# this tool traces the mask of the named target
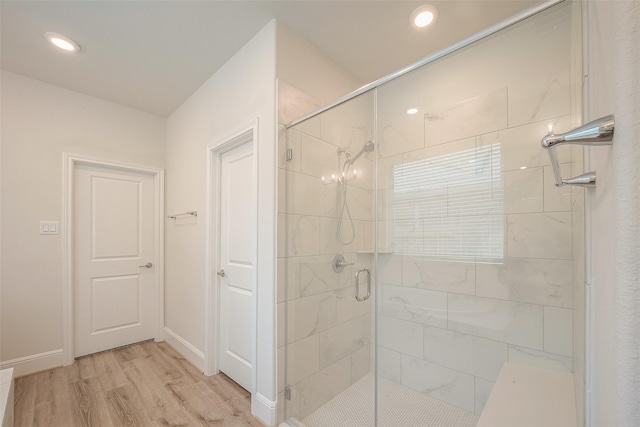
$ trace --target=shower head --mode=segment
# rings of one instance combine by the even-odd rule
[[[353,164],[363,153],[368,152],[373,152],[375,148],[375,143],[372,141],[367,141],[359,152],[354,156],[348,159],[347,162],[349,164]]]

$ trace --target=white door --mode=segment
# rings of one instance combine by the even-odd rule
[[[77,164],[74,175],[74,195],[73,218],[75,348],[74,356],[80,356],[148,339],[154,337],[157,315],[157,281],[155,271],[155,232],[156,210],[154,175],[111,168]]]
[[[219,369],[247,390],[251,391],[254,347],[256,339],[255,334],[255,313],[257,226],[257,198],[255,178],[253,146],[252,142],[248,142],[222,154],[220,172],[220,225],[220,257],[219,268],[225,272],[223,276],[219,270],[220,319],[219,326],[220,336]]]

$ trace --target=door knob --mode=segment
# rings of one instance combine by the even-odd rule
[[[225,271],[223,269],[221,270],[216,273],[218,276],[225,277],[226,275]]]
[[[149,262],[144,265],[140,265],[139,268],[152,268],[153,266],[154,265],[150,262]]]

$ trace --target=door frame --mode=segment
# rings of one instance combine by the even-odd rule
[[[221,199],[220,188],[220,178],[222,154],[246,143],[252,143],[255,193],[256,199],[256,239],[258,238],[258,205],[257,200],[258,180],[258,118],[255,119],[230,134],[211,143],[207,147],[207,203],[205,267],[206,293],[205,320],[205,375],[213,375],[218,373],[218,352],[220,348],[220,311],[219,307],[220,299],[220,289],[219,282],[215,273],[219,268],[220,262],[220,212],[219,208]],[[257,334],[257,308],[258,292],[257,281],[258,247],[256,240],[254,258],[256,264],[253,276],[253,282],[255,291],[253,295],[252,308],[255,315],[253,320],[254,334]],[[256,393],[257,375],[257,336],[254,336],[251,354],[252,360],[251,393]]]
[[[73,268],[74,264],[73,229],[74,220],[73,213],[75,168],[79,165],[86,165],[98,167],[116,169],[150,175],[154,177],[155,214],[156,226],[154,231],[155,239],[155,246],[154,255],[157,267],[154,271],[156,285],[155,289],[156,311],[156,324],[154,328],[154,340],[158,342],[164,340],[164,193],[164,169],[153,167],[80,155],[63,152],[62,179],[63,192],[62,217],[60,230],[62,246],[62,287],[63,301],[62,305],[63,323],[63,365],[71,365],[74,360],[75,341],[74,282]]]

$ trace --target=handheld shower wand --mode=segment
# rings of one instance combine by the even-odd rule
[[[338,241],[345,245],[351,244],[355,238],[355,229],[353,221],[347,201],[347,186],[346,179],[347,168],[357,161],[359,157],[363,155],[366,152],[373,152],[375,148],[375,143],[372,141],[367,141],[359,152],[354,156],[345,150],[342,152],[346,153],[346,160],[342,168],[342,175],[339,181],[341,186],[342,204],[338,219],[337,231],[336,232]],[[342,229],[345,211],[349,220],[350,228],[350,235],[349,239],[342,239]]]

